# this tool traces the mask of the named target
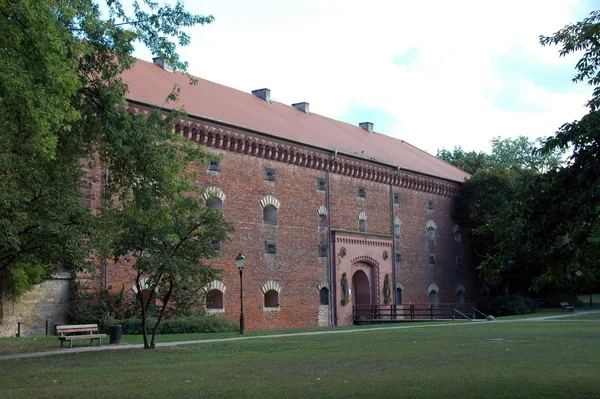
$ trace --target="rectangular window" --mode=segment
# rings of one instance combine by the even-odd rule
[[[321,244],[323,245],[319,245],[319,257],[327,257],[327,245],[325,244]]]
[[[366,198],[366,191],[364,187],[359,187],[358,192],[358,197],[361,198]]]
[[[265,241],[265,252],[268,254],[276,254],[277,251],[276,244],[274,241]]]
[[[462,265],[463,261],[462,262],[462,257],[458,256],[456,258],[456,264],[458,265]]]
[[[264,168],[264,179],[267,181],[273,181],[273,183],[276,179],[276,173],[275,169],[271,168]]]
[[[432,200],[428,200],[428,208],[429,210],[433,210],[434,208],[434,201]]]
[[[317,178],[317,190],[320,191],[325,191],[326,189],[326,179],[324,178]]]
[[[433,254],[429,254],[429,264],[433,264],[437,263],[435,261],[435,255]]]
[[[402,259],[401,254],[399,251],[396,251],[395,254],[395,262],[397,263],[401,263]]]
[[[400,202],[400,194],[398,192],[394,192],[396,193],[393,193],[393,203],[395,204],[399,204]]]
[[[211,249],[217,251],[221,250],[221,242],[218,240],[212,240],[211,243]]]
[[[209,160],[208,163],[208,170],[213,171],[220,171],[220,160]]]

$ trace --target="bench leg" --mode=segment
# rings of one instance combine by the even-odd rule
[[[102,345],[102,338],[97,339],[99,340],[99,347],[103,346]]]
[[[73,342],[71,339],[69,342],[69,348],[72,348],[72,344]]]
[[[61,342],[61,348],[65,347],[63,346],[64,342],[64,340],[59,341]]]

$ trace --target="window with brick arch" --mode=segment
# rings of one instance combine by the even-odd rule
[[[319,301],[320,305],[328,305],[329,303],[329,290],[326,288],[324,287],[319,290]]]
[[[270,205],[266,205],[263,209],[263,221],[265,224],[269,224],[276,225],[277,223],[278,212],[277,208],[273,205],[269,204]]]
[[[268,290],[264,295],[264,307],[267,308],[275,308],[279,307],[279,293],[275,290]]]
[[[206,305],[207,309],[223,309],[223,294],[220,290],[216,289],[213,289],[207,293],[206,300]]]
[[[220,212],[222,212],[223,203],[221,199],[215,196],[211,196],[206,200],[206,204],[207,208]]]
[[[395,291],[395,301],[396,305],[402,305],[403,297],[403,293],[402,289],[398,287]]]
[[[366,232],[366,220],[359,220],[359,232]]]
[[[319,230],[326,230],[328,226],[327,225],[327,216],[325,215],[319,215],[319,219],[318,224]]]
[[[439,303],[438,291],[432,290],[429,294],[429,304],[434,305],[438,305]]]

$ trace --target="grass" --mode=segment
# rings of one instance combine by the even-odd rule
[[[251,398],[384,397],[537,398],[558,397],[573,398],[596,397],[600,389],[600,380],[597,375],[600,364],[600,323],[545,323],[524,321],[511,323],[463,323],[452,326],[386,330],[238,341],[159,348],[152,350],[127,350],[92,352],[7,361],[0,361],[0,398],[96,397],[238,397]]]
[[[56,336],[49,337],[24,337],[20,338],[14,337],[4,338],[0,338],[0,355],[10,355],[24,353],[44,352],[60,350],[60,344]],[[157,335],[156,342],[196,341],[214,339],[240,337],[239,333],[235,332],[226,332],[224,333],[206,333],[184,334],[169,334]],[[245,336],[259,336],[266,335],[287,334],[305,332],[338,330],[357,330],[381,327],[382,325],[363,325],[359,326],[323,327],[296,329],[256,331],[246,332]],[[140,335],[122,335],[122,343],[127,344],[143,344],[143,337]],[[73,347],[81,347],[89,345],[89,341],[85,340],[73,341]],[[423,325],[439,324],[441,322],[421,322],[412,324]],[[458,324],[468,322],[466,321],[458,320],[454,322]],[[109,342],[109,337],[103,339],[103,344]],[[98,344],[95,340],[94,345]]]

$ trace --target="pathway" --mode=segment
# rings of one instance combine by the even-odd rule
[[[199,344],[205,344],[221,342],[236,341],[259,339],[268,339],[301,336],[332,334],[355,333],[384,330],[388,330],[420,328],[464,326],[470,326],[488,324],[489,322],[483,320],[471,323],[441,323],[422,325],[417,324],[394,326],[368,328],[348,330],[332,330],[292,333],[276,334],[257,336],[244,336],[229,338],[198,340],[157,343],[155,347],[169,347],[182,345]],[[120,344],[116,345],[108,345],[100,347],[86,347],[66,348],[54,351],[7,355],[0,356],[0,361],[5,360],[20,359],[87,352],[126,349],[139,349],[143,348],[143,344]],[[496,320],[492,323],[497,323],[559,321],[570,321],[561,319],[589,314],[600,313],[600,309],[591,311],[579,311],[574,314],[571,313],[563,315],[506,320]],[[578,322],[583,320],[573,320]],[[585,320],[586,321],[595,321],[593,320]]]

